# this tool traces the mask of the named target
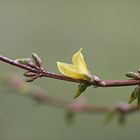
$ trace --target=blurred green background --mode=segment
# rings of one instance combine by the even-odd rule
[[[124,73],[131,70],[136,70],[139,66],[140,44],[140,1],[126,1],[100,0],[92,1],[88,0],[83,1],[65,0],[51,0],[47,1],[43,0],[0,0],[0,54],[4,55],[13,59],[21,57],[29,57],[33,51],[34,52],[41,56],[44,66],[50,70],[48,71],[58,72],[56,64],[56,61],[71,62],[71,55],[82,47],[85,58],[89,68],[93,72],[103,79],[121,79],[125,78]],[[126,125],[122,127],[119,126],[116,118],[108,127],[103,124],[104,115],[90,114],[80,114],[76,116],[76,122],[71,125],[66,123],[64,110],[58,109],[48,106],[38,104],[34,101],[26,97],[15,95],[13,91],[1,84],[0,89],[0,140],[59,140],[86,140],[96,140],[111,139],[116,140],[120,139],[127,140],[139,140],[139,128],[140,115],[137,113],[128,116]],[[134,87],[124,87],[122,88],[96,88],[98,89],[89,88],[85,94],[88,102],[96,105],[109,106],[121,100],[122,101],[127,102],[128,97]],[[48,94],[53,96],[63,98],[73,102],[73,94],[78,84],[63,81],[59,81],[51,79],[43,78],[35,81],[33,83],[38,85],[45,89]],[[9,65],[0,62],[0,76],[17,73],[22,74],[23,70],[18,69]]]

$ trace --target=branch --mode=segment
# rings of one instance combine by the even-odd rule
[[[68,77],[58,74],[50,72],[47,72],[49,71],[42,69],[44,68],[40,69],[36,69],[30,66],[23,64],[19,63],[16,61],[8,58],[4,56],[0,55],[0,60],[4,62],[20,68],[34,73],[37,74],[38,77],[45,77],[61,80],[72,82],[79,83],[85,83],[91,85],[93,85],[99,87],[112,87],[129,86],[138,85],[140,84],[140,80],[133,79],[123,80],[102,80],[99,82],[97,82],[94,80],[88,82],[88,81],[80,79],[75,79]]]
[[[125,103],[118,103],[113,106],[114,107],[95,106],[88,104],[84,102],[79,98],[80,99],[73,101],[75,102],[70,102],[50,96],[45,93],[42,89],[34,87],[30,87],[25,84],[20,80],[16,78],[11,80],[10,84],[16,89],[20,91],[24,89],[25,87],[28,89],[24,90],[24,92],[28,90],[28,95],[40,103],[48,104],[48,105],[63,109],[69,112],[70,112],[70,116],[74,114],[75,113],[93,113],[102,114],[107,112],[107,119],[105,120],[110,121],[116,113],[119,114],[119,123],[123,123],[125,119],[125,115],[131,113],[140,111],[140,70],[137,71],[137,73],[133,72],[130,72],[126,73],[126,76],[131,78],[132,79],[124,80],[100,80],[95,74],[93,77],[91,81],[88,81],[80,79],[75,79],[61,75],[54,73],[48,71],[43,68],[41,62],[41,60],[34,52],[33,56],[32,54],[33,60],[30,58],[15,60],[10,59],[1,55],[0,56],[0,60],[4,62],[20,68],[26,70],[26,73],[24,73],[24,76],[28,78],[25,81],[30,82],[40,77],[46,77],[61,80],[78,83],[84,83],[84,85],[88,86],[92,85],[95,87],[112,87],[129,86],[138,85],[133,91],[129,99],[130,104],[133,100],[137,99],[137,106],[131,106]],[[79,87],[80,92],[86,89],[82,87],[80,87],[80,89]]]
[[[21,92],[23,96],[24,95],[29,95],[33,99],[40,103],[46,104],[57,108],[63,109],[70,112],[77,113],[92,113],[103,114],[109,111],[110,111],[110,109],[109,107],[99,106],[101,107],[97,106],[88,104],[85,102],[80,98],[79,99],[74,101],[75,102],[69,102],[65,100],[57,98],[50,96],[42,89],[41,88],[34,85],[33,86],[29,86],[18,77],[16,76],[17,77],[13,77],[9,80],[8,80],[11,87],[17,91]],[[129,106],[128,104],[120,103],[116,103],[118,104],[114,105],[114,109],[115,109],[119,112],[125,114],[127,114],[140,111],[140,109],[136,106]],[[26,91],[26,93],[23,93],[24,90],[24,92]],[[25,87],[26,89],[25,91],[24,89]]]

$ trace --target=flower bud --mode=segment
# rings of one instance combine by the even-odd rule
[[[18,59],[14,60],[21,64],[27,65],[28,64],[32,61],[31,58],[20,58],[22,59]]]
[[[35,63],[38,67],[41,67],[41,63],[42,63],[41,59],[36,53],[32,53],[32,57]]]
[[[130,78],[139,79],[140,79],[140,74],[139,73],[131,72],[127,72],[125,75]]]
[[[27,77],[38,76],[36,75],[38,74],[28,71],[23,74],[26,78]]]
[[[26,79],[26,82],[30,82],[34,81],[37,77],[38,76],[32,76],[34,77],[30,77]]]

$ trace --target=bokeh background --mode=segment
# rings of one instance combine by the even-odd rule
[[[130,1],[112,0],[89,0],[85,1],[63,0],[28,0],[0,0],[0,54],[4,55],[13,59],[23,57],[29,57],[33,51],[34,52],[41,56],[45,68],[49,68],[49,71],[58,72],[56,62],[57,61],[71,62],[71,55],[82,47],[84,55],[90,71],[96,74],[103,79],[125,79],[124,73],[131,70],[133,71],[139,68],[140,46],[140,2],[134,0]],[[76,116],[76,120],[74,124],[68,124],[65,119],[66,111],[48,106],[38,104],[29,98],[14,94],[16,92],[9,89],[8,86],[2,86],[3,78],[1,78],[0,91],[0,140],[59,140],[57,139],[66,140],[86,140],[96,140],[111,139],[115,140],[122,139],[124,140],[139,139],[140,117],[139,113],[133,114],[127,116],[127,123],[123,126],[119,126],[115,118],[110,125],[104,126],[103,121],[104,115],[90,114],[80,114]],[[119,88],[96,88],[98,89],[89,88],[85,93],[88,102],[97,105],[110,106],[120,101],[127,102],[128,97],[134,87],[123,87]],[[43,78],[32,82],[43,88],[49,95],[73,101],[73,94],[78,84],[63,81],[59,81],[51,79]],[[19,73],[21,75],[24,71],[6,64],[0,61],[0,78],[4,75]]]

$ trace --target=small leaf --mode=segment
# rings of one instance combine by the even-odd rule
[[[118,122],[120,125],[124,125],[126,121],[126,115],[124,113],[120,113],[118,117]]]
[[[114,107],[112,108],[107,112],[105,116],[104,121],[106,124],[110,123],[113,119],[117,112],[115,108]]]
[[[75,113],[70,111],[68,113],[67,111],[66,117],[66,121],[69,123],[74,123],[75,119]]]
[[[140,94],[138,94],[137,105],[138,108],[140,108]]]
[[[84,83],[80,84],[79,83],[78,88],[74,96],[74,98],[75,98],[79,97],[82,93],[83,92],[84,92],[89,85],[87,84],[82,84]]]
[[[35,63],[38,67],[41,67],[41,63],[42,63],[41,59],[36,53],[32,53],[32,57]]]
[[[129,98],[128,103],[130,103],[134,101],[138,96],[140,93],[140,86],[137,86],[133,91],[130,97]]]

